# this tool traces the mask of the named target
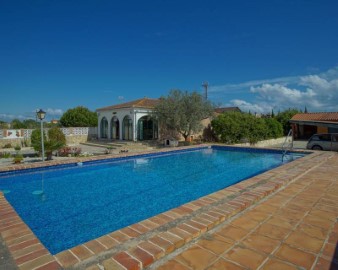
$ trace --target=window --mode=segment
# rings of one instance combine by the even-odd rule
[[[319,135],[319,140],[324,141],[331,141],[331,135],[329,134],[321,134],[323,135]]]
[[[101,129],[101,138],[107,138],[108,136],[108,122],[106,118],[104,116],[101,121],[100,127]]]
[[[316,135],[312,137],[311,140],[312,141],[320,141],[319,137],[320,136]]]

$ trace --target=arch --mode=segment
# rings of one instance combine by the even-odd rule
[[[157,120],[149,116],[142,116],[138,121],[138,140],[150,140],[157,139],[158,137],[158,125]]]
[[[108,122],[106,117],[104,117],[101,119],[100,126],[100,138],[108,138]]]
[[[120,139],[119,138],[119,134],[120,126],[119,120],[115,115],[111,120],[111,129],[110,131],[111,139],[116,140]]]
[[[133,140],[133,126],[132,119],[128,115],[124,117],[122,127],[122,134],[123,140]]]

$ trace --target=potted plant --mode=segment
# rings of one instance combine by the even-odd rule
[[[14,156],[13,161],[16,165],[17,164],[21,163],[23,159],[23,155],[18,153]]]
[[[112,146],[108,146],[106,149],[106,154],[111,154],[113,149],[113,147]]]
[[[21,150],[21,146],[19,145],[17,145],[13,148],[17,151],[20,151]]]

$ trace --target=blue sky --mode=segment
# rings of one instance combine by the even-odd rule
[[[222,106],[238,106],[245,111],[264,112],[283,110],[292,106],[303,109],[306,105],[309,111],[338,111],[338,1],[299,1],[280,0],[258,1],[109,1],[99,0],[85,1],[1,0],[0,5],[0,120],[34,118],[34,112],[38,107],[47,110],[49,119],[58,117],[68,109],[80,105],[87,106],[90,110],[144,97],[156,98],[167,94],[172,89],[202,92],[202,81],[209,81],[209,99]]]

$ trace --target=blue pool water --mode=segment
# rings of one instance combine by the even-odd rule
[[[24,221],[33,231],[50,252],[54,254],[155,215],[226,187],[262,172],[278,166],[282,164],[281,153],[274,151],[267,152],[259,151],[239,151],[232,148],[215,147],[184,151],[178,151],[168,154],[142,156],[124,159],[83,163],[83,166],[73,166],[57,169],[31,170],[24,173],[0,174],[0,190],[6,190],[5,196]],[[44,194],[33,194],[42,189]]]

